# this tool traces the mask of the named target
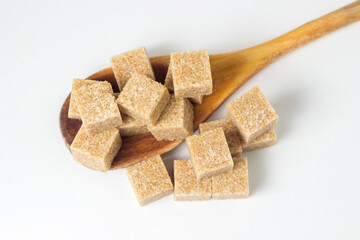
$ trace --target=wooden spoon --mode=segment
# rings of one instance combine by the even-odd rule
[[[333,31],[356,21],[360,19],[360,1],[357,1],[342,8],[322,17],[305,24],[279,37],[272,40],[251,48],[222,54],[211,55],[210,58],[213,81],[213,93],[205,97],[202,104],[194,106],[194,131],[198,128],[199,124],[207,120],[216,109],[234,92],[259,71],[281,56],[307,43]],[[114,160],[111,169],[124,168],[157,154],[162,154],[169,151],[179,145],[183,141],[158,141],[150,134],[145,134],[127,137],[123,137],[123,143],[121,148]],[[69,148],[77,132],[81,125],[81,121],[67,118],[70,94],[69,94],[62,107],[60,115],[60,128],[67,147]],[[151,57],[151,61],[156,77],[157,81],[163,82],[166,74],[169,62],[169,56]],[[113,85],[114,91],[118,90],[112,69],[108,68],[91,75],[88,79],[99,80],[107,80]]]

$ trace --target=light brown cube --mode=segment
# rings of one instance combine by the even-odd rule
[[[170,99],[159,119],[155,125],[150,124],[148,127],[149,130],[155,138],[159,141],[171,141],[184,139],[192,134],[193,130],[193,107],[188,99],[176,99],[172,94]]]
[[[278,120],[278,116],[276,112],[272,107],[258,87],[256,86],[242,95],[238,98],[227,104],[226,109],[227,114],[237,126],[243,141],[247,143],[251,142],[264,133],[275,127]]]
[[[117,100],[117,104],[118,104],[122,112],[136,119],[142,120],[148,124],[155,124],[159,118],[167,103],[170,97],[170,95],[166,87],[159,83],[143,75],[136,73],[134,73],[128,81],[122,92],[120,94]]]
[[[233,166],[233,161],[231,155],[225,136],[224,132],[222,128],[216,128],[216,129],[205,132],[199,135],[194,135],[186,138],[186,142],[187,146],[190,156],[192,164],[196,174],[198,180],[215,175],[228,172],[232,170]]]
[[[210,200],[212,192],[211,183],[211,178],[207,178],[199,180],[197,180],[196,175],[192,167],[190,160],[174,160],[174,199],[177,201],[181,201],[204,200]]]
[[[122,122],[121,115],[112,92],[107,91],[111,86],[109,82],[103,81],[87,86],[84,86],[72,92],[72,96],[75,100],[84,126],[88,134],[92,135],[96,134],[118,127]]]
[[[274,145],[276,142],[276,138],[277,140],[275,129],[271,129],[260,136],[253,141],[249,143],[243,143],[242,147],[244,152],[247,151],[251,151],[267,147]]]
[[[70,96],[69,108],[68,113],[68,118],[81,120],[80,114],[77,107],[76,103],[73,97]],[[72,91],[76,90],[84,86],[88,86],[98,82],[100,81],[93,80],[75,79],[73,81],[72,87]],[[107,88],[106,91],[111,92],[112,92],[112,88]]]
[[[174,90],[173,83],[172,75],[171,70],[171,64],[170,62],[167,74],[165,80],[164,84],[168,89],[170,93],[173,93]],[[189,100],[194,103],[199,104],[201,104],[203,100],[204,95],[199,95],[195,97],[190,97]]]
[[[123,89],[127,81],[129,80],[133,73],[137,72],[138,73],[146,76],[154,80],[155,78],[153,70],[145,48],[146,47],[142,47],[113,57],[111,58],[112,68],[120,91]]]
[[[121,136],[131,136],[135,135],[148,133],[149,131],[145,122],[141,121],[142,120],[135,119],[125,114],[122,114],[122,117],[123,123],[118,127],[120,131]]]
[[[234,161],[234,167],[232,172],[214,176],[212,178],[212,199],[230,199],[243,198],[247,198],[249,194],[248,171],[247,157],[237,157],[233,159]]]
[[[149,131],[145,122],[141,121],[142,120],[135,119],[125,114],[122,114],[121,112],[122,120],[122,124],[118,127],[120,131],[121,136],[131,136],[136,135],[149,133]],[[118,97],[120,93],[114,93],[115,98],[119,98]]]
[[[127,175],[140,205],[143,206],[147,204],[171,194],[173,191],[173,186],[171,180],[163,162],[160,155],[156,155],[136,164],[129,167],[126,170]]]
[[[83,124],[75,137],[70,147],[73,156],[75,160],[76,160],[85,166],[92,169],[104,172],[110,169],[113,160],[120,148],[122,143],[119,131],[118,129],[113,129],[94,135],[89,135],[85,129]]]
[[[228,143],[229,148],[232,155],[236,154],[240,154],[242,151],[242,147],[240,135],[236,126],[231,120],[232,119],[223,119],[219,120],[213,121],[203,123],[199,125],[199,130],[201,134],[207,131],[212,130],[219,127],[223,128],[227,143]]]
[[[173,53],[170,55],[171,67],[171,72],[173,80],[174,92],[176,98],[188,98],[211,94],[213,86],[212,83],[210,64],[208,52],[207,50],[201,50],[199,51],[194,51],[178,53]]]

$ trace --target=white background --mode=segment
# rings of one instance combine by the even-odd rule
[[[360,154],[359,150],[360,94],[360,21],[305,46],[283,57],[259,73],[232,96],[229,101],[255,85],[259,85],[280,116],[278,127],[278,143],[273,147],[245,154],[249,162],[250,195],[249,199],[199,202],[175,202],[172,195],[144,207],[139,207],[124,170],[111,171],[105,174],[87,169],[73,160],[61,137],[58,124],[60,108],[71,87],[72,79],[76,77],[84,78],[97,71],[110,65],[109,58],[116,54],[146,45],[150,56],[163,55],[175,51],[207,49],[214,54],[246,48],[276,37],[304,23],[349,3],[349,0],[321,0],[203,1],[81,1],[0,1],[0,70],[1,76],[0,99],[1,105],[0,132],[0,239],[191,239],[195,238],[216,239],[360,239]],[[189,158],[187,148],[183,145],[162,156],[171,172],[172,160]],[[225,118],[224,103],[210,119]]]

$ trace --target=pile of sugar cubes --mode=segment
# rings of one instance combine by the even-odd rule
[[[121,136],[131,136],[150,132],[158,141],[185,140],[190,156],[190,160],[174,160],[174,186],[160,156],[156,155],[127,168],[126,172],[140,205],[144,205],[173,193],[176,201],[239,198],[246,198],[249,192],[247,157],[241,157],[242,151],[250,151],[274,145],[276,141],[275,126],[278,120],[277,114],[258,87],[253,88],[238,98],[227,104],[226,111],[229,118],[199,124],[200,135],[193,135],[193,103],[201,104],[204,96],[211,94],[213,90],[209,56],[207,50],[172,53],[168,70],[164,85],[156,81],[152,67],[145,48],[139,48],[111,58],[112,67],[120,92],[115,94],[109,82],[92,80],[74,79],[72,87],[68,116],[69,118],[82,120],[82,125],[70,146],[74,159],[89,168],[105,172],[110,169],[113,160],[122,145]]]

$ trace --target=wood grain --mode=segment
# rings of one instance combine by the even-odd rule
[[[207,120],[216,109],[234,92],[258,72],[269,64],[285,54],[309,42],[360,19],[360,1],[355,2],[322,17],[301,26],[292,31],[272,40],[251,48],[228,53],[213,55],[210,56],[211,67],[213,79],[213,93],[205,97],[201,105],[195,104],[194,111],[194,130],[197,129],[199,124]],[[112,169],[123,168],[141,161],[151,156],[158,154],[162,154],[178,146],[183,141],[162,141],[158,142],[151,134],[144,134],[135,136],[123,137],[123,144],[112,165]],[[60,128],[66,145],[68,149],[81,125],[81,121],[67,118],[67,114],[69,105],[69,95],[66,99],[62,107],[60,115]],[[157,82],[163,82],[166,74],[169,62],[169,56],[160,56],[151,58]],[[106,80],[111,83],[115,92],[118,91],[113,73],[111,68],[107,68],[92,75],[87,79],[102,80]]]

